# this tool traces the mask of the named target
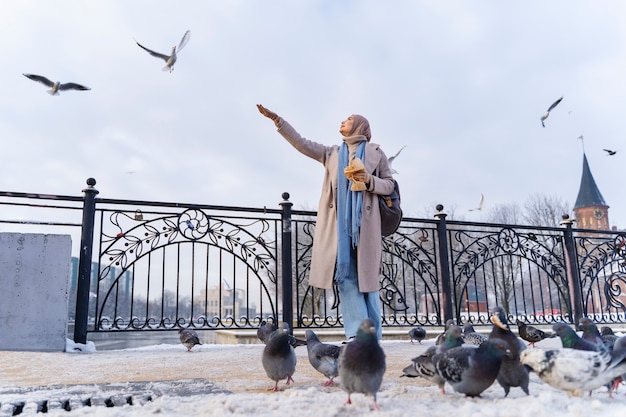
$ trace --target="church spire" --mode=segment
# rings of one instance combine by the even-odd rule
[[[574,205],[574,209],[593,206],[607,206],[604,199],[599,190],[594,179],[589,167],[589,165],[585,154],[583,154],[583,167],[581,181],[578,196]]]
[[[608,210],[608,206],[598,188],[590,170],[586,156],[583,152],[583,168],[579,192],[574,207],[574,211],[578,227],[589,229],[604,230],[609,230]]]

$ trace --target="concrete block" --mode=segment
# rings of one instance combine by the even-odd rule
[[[71,271],[71,235],[0,233],[0,350],[35,351],[64,351],[66,343],[68,312],[68,293]]]

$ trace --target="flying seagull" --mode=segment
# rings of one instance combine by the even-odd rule
[[[484,201],[484,196],[481,192],[481,194],[478,206],[476,208],[470,209],[468,210],[471,211],[478,211],[482,210]]]
[[[616,154],[618,152],[615,150],[603,149],[606,153],[607,151],[607,156],[612,156]]]
[[[52,88],[47,92],[52,95],[59,95],[59,91],[72,90],[90,90],[90,88],[73,82],[67,83],[60,83],[59,81],[53,82],[47,78],[43,76],[32,74],[28,74],[24,73],[23,75],[28,78],[34,81],[40,82],[46,86]]]
[[[172,72],[174,68],[173,66],[177,60],[177,52],[180,52],[187,43],[190,37],[190,30],[187,30],[179,43],[178,48],[175,46],[172,47],[170,55],[167,55],[156,52],[145,47],[135,40],[138,46],[145,50],[151,55],[158,58],[162,59],[167,63],[161,70]]]
[[[563,97],[558,98],[555,102],[551,104],[547,111],[542,115],[541,120],[540,118],[543,127],[545,128],[545,126],[544,122],[548,117],[551,111],[562,101]]]
[[[398,174],[398,173],[395,169],[391,168],[391,165],[392,163],[395,159],[401,152],[406,146],[406,145],[402,147],[395,155],[388,158],[388,162],[393,174]]]

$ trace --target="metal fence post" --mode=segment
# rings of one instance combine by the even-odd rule
[[[290,195],[286,191],[282,194],[283,202],[279,203],[282,208],[281,220],[282,226],[281,248],[282,276],[282,292],[283,322],[289,323],[290,332],[293,333],[293,303],[292,248],[291,208],[294,205],[288,201]]]
[[[446,217],[448,215],[442,212],[444,208],[443,205],[439,204],[435,207],[438,212],[433,216],[438,219],[437,228],[438,242],[441,285],[442,295],[443,319],[442,321],[440,316],[441,311],[436,315],[440,321],[439,324],[445,323],[449,319],[453,319],[453,304],[451,278],[449,262],[449,251],[447,238]]]
[[[563,219],[561,225],[565,226],[564,234],[565,254],[566,267],[569,287],[570,298],[570,302],[573,309],[572,315],[575,326],[579,322],[580,318],[584,316],[580,278],[575,240],[574,240],[572,228],[574,220],[570,219],[568,215],[563,215]]]
[[[87,340],[87,331],[89,307],[89,299],[92,257],[94,228],[95,210],[95,196],[100,192],[94,188],[96,183],[96,179],[90,178],[86,182],[88,187],[82,190],[84,194],[83,213],[81,235],[81,241],[78,270],[78,276],[76,300],[76,309],[74,335],[74,343],[86,344]]]

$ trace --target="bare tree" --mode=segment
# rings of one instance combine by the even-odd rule
[[[549,196],[541,194],[532,194],[524,204],[525,211],[523,217],[526,224],[537,226],[555,227],[559,226],[564,214],[569,214],[570,210],[569,204],[567,202],[563,202],[561,198],[555,195]]]

